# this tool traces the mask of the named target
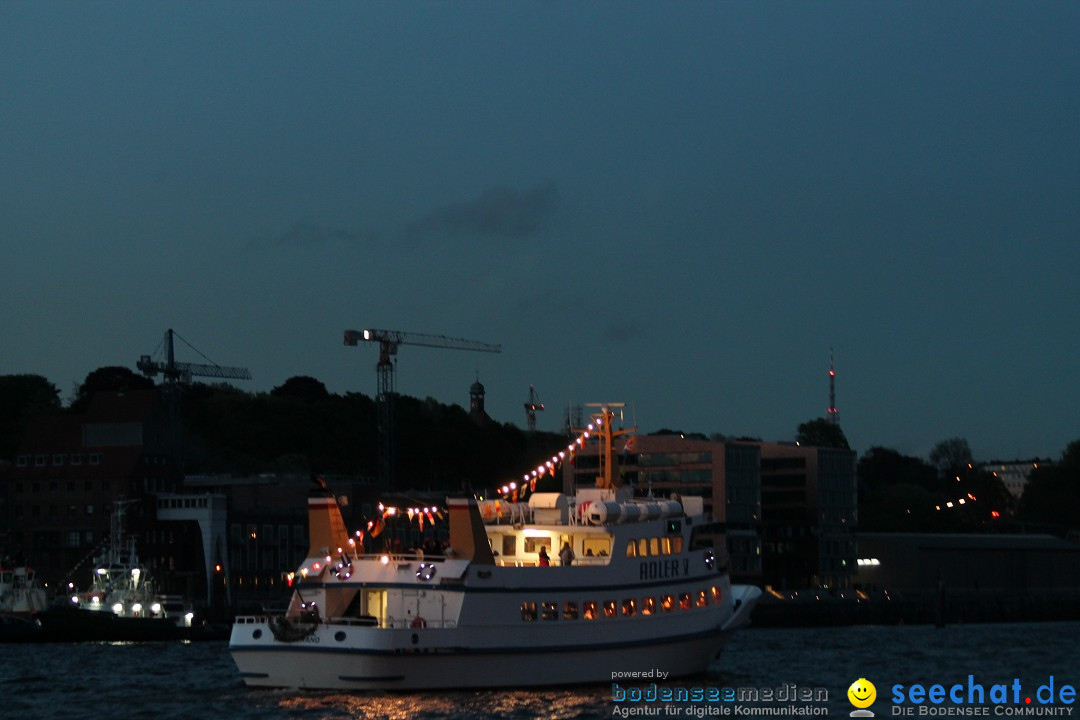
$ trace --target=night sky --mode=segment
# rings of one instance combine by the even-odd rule
[[[501,355],[402,347],[396,376],[400,393],[467,405],[469,385],[479,376],[494,419],[524,425],[523,404],[533,383],[547,406],[538,427],[555,431],[569,402],[623,401],[643,431],[669,428],[790,441],[799,423],[826,413],[830,347],[835,351],[840,422],[857,451],[880,445],[923,456],[939,439],[966,437],[978,459],[1056,456],[1080,434],[1080,3],[1070,2],[45,2],[0,2],[0,374],[42,373],[68,397],[89,371],[104,365],[134,366],[172,327],[215,363],[251,367],[250,391],[267,391],[294,375],[316,376],[333,392],[376,393],[375,346],[344,347],[344,329],[385,328],[502,343]],[[204,361],[181,344],[178,360]]]

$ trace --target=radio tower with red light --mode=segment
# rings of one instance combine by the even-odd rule
[[[839,417],[835,397],[835,372],[833,358],[833,351],[830,347],[830,367],[828,372],[829,378],[829,406],[827,410],[827,420],[834,425],[839,425]]]

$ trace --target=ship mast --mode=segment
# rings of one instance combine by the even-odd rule
[[[626,403],[597,403],[584,405],[590,408],[597,408],[596,412],[589,414],[592,421],[586,428],[575,431],[585,433],[586,438],[592,434],[599,437],[601,445],[599,453],[600,464],[599,473],[596,477],[596,488],[611,489],[621,485],[621,479],[615,471],[616,439],[623,436],[636,434],[637,428],[615,430],[613,421],[615,417],[614,408],[624,408]]]

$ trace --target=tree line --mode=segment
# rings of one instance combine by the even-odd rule
[[[376,477],[376,402],[362,393],[331,394],[317,379],[298,375],[267,392],[250,393],[226,384],[195,384],[177,388],[185,472],[244,474],[280,472]],[[858,458],[859,530],[942,532],[995,530],[1019,524],[1028,530],[1059,532],[1080,527],[1080,439],[1069,444],[1058,461],[1035,468],[1020,501],[1016,501],[994,473],[980,469],[963,437],[939,441],[926,459],[905,455],[888,447],[872,447]],[[565,445],[566,437],[551,433],[527,433],[510,423],[475,422],[463,407],[401,395],[396,397],[395,448],[397,485],[414,489],[449,490],[464,488],[486,489],[500,485]],[[32,416],[84,412],[94,393],[155,387],[152,381],[122,367],[104,367],[89,373],[66,408],[61,401],[59,389],[41,375],[0,375],[0,460],[11,462]],[[850,448],[841,428],[823,418],[800,424],[796,437],[802,445]]]

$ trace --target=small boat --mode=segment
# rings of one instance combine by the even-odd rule
[[[47,597],[45,591],[37,585],[34,569],[25,566],[11,567],[0,565],[0,642],[22,642],[40,640],[42,635],[41,625],[36,619],[36,614],[47,608]]]
[[[191,627],[194,614],[175,598],[158,593],[152,576],[137,556],[134,537],[125,538],[123,516],[132,501],[117,501],[112,517],[109,545],[105,553],[94,560],[90,588],[83,592],[72,592],[68,602],[50,607],[34,616],[41,626],[44,640],[70,642],[93,641],[158,641],[198,637],[199,629]]]
[[[757,587],[730,585],[724,554],[712,546],[719,529],[705,514],[702,497],[635,498],[631,489],[614,483],[612,413],[607,407],[593,417],[592,434],[601,440],[602,464],[596,487],[580,489],[574,494],[534,492],[526,502],[449,498],[449,549],[441,556],[364,552],[363,544],[347,533],[336,499],[319,480],[308,499],[310,551],[296,574],[292,600],[285,615],[237,616],[230,639],[230,652],[247,686],[356,690],[402,690],[544,686],[613,681],[617,678],[665,679],[704,672],[731,632],[746,624],[761,592]]]

